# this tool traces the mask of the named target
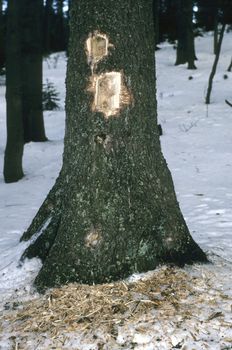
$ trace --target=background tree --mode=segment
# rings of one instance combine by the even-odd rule
[[[212,88],[213,83],[213,79],[215,75],[220,55],[223,38],[226,26],[226,25],[230,20],[230,16],[232,12],[232,4],[230,1],[226,0],[222,0],[220,3],[222,12],[221,19],[222,25],[218,42],[217,47],[217,49],[214,61],[211,72],[209,78],[207,92],[205,101],[207,105],[208,104],[210,103],[210,99]]]
[[[46,141],[42,110],[42,61],[41,20],[43,0],[36,0],[32,2],[29,0],[22,0],[19,2],[13,1],[8,3],[7,45],[6,82],[7,118],[7,143],[5,152],[4,171],[4,177],[6,182],[11,182],[18,181],[23,175],[22,167],[23,143],[31,141]]]
[[[66,51],[67,49],[68,35],[69,31],[68,27],[69,17],[68,11],[66,12],[64,11],[64,7],[68,6],[68,2],[63,0],[46,0],[44,7],[44,35],[43,33],[44,48],[43,50],[46,55],[53,52]]]
[[[217,50],[212,68],[209,78],[208,85],[205,102],[206,104],[210,104],[211,90],[212,92],[213,79],[215,75],[219,58],[220,55],[222,42],[224,34],[226,24],[224,23],[221,29],[220,35],[217,47]]]
[[[155,43],[152,12],[152,0],[117,0],[97,0],[93,2],[89,0],[72,1],[70,55],[68,60],[66,109],[67,114],[65,144],[62,170],[56,183],[38,213],[29,229],[23,236],[24,241],[35,235],[33,241],[25,253],[27,257],[38,256],[43,260],[43,266],[34,282],[41,291],[46,287],[74,281],[85,283],[100,283],[122,278],[134,273],[153,269],[161,263],[170,262],[181,265],[198,260],[206,261],[205,255],[191,237],[177,203],[171,176],[161,152],[156,119],[155,77],[154,58]]]
[[[227,69],[227,71],[229,71],[230,72],[232,68],[232,57],[229,65]]]
[[[160,42],[159,31],[159,7],[160,3],[159,5],[160,0],[154,0],[153,3],[154,22],[155,37],[155,41],[156,47],[156,49],[159,42]]]
[[[213,31],[215,27],[215,17],[217,13],[216,10],[217,10],[218,0],[196,0],[194,1],[198,8],[198,10],[195,14],[196,19],[198,26],[202,28],[207,31]]]
[[[188,63],[188,69],[196,69],[194,62],[196,58],[194,44],[194,38],[192,22],[193,16],[193,0],[177,0],[178,7],[177,10],[177,25],[178,41],[177,48],[176,65]]]
[[[23,177],[22,160],[24,143],[23,120],[22,88],[22,72],[19,68],[19,61],[20,63],[22,58],[21,47],[21,32],[22,30],[20,21],[21,15],[21,11],[20,2],[17,0],[9,0],[8,3],[7,30],[6,62],[6,91],[7,113],[7,142],[5,151],[4,166],[4,177],[6,182],[13,182],[17,181]]]
[[[44,27],[43,34],[43,50],[45,54],[48,54],[52,52],[52,44],[51,46],[52,37],[53,19],[54,13],[53,4],[53,0],[46,0],[44,7],[44,11],[43,22],[44,24],[43,29]]]
[[[214,13],[213,11],[214,17],[214,54],[217,54],[218,36],[218,31],[219,17],[219,13],[218,2],[219,1],[215,0],[213,4]]]
[[[24,142],[37,141],[46,141],[47,139],[45,133],[42,106],[42,26],[43,4],[43,0],[21,0],[22,12],[21,20],[22,32],[21,44],[22,56],[21,66],[22,74],[22,87],[23,109],[24,135]]]
[[[56,39],[57,39],[54,43],[54,50],[57,51],[62,51],[66,50],[67,47],[66,42],[66,21],[64,17],[64,10],[63,12],[64,4],[64,0],[56,0],[55,3],[56,13],[55,24],[56,32],[55,30],[56,35]]]
[[[3,0],[0,0],[0,73],[5,64],[5,16],[3,14]]]
[[[159,0],[159,39],[162,43],[166,38],[170,42],[174,43],[177,37],[177,24],[176,20],[177,20],[176,14],[177,10],[177,5],[176,0]]]

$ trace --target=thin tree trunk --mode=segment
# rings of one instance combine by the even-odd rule
[[[21,31],[20,18],[21,16],[19,0],[9,0],[8,3],[7,30],[6,64],[6,90],[7,112],[7,142],[5,151],[4,166],[4,178],[7,183],[20,180],[23,176],[22,162],[24,142],[23,133],[23,117],[22,94],[22,78],[20,66],[21,58]]]
[[[230,65],[228,67],[227,71],[230,72],[232,68],[232,59],[231,57]]]
[[[232,103],[231,103],[227,100],[225,100],[226,104],[230,106],[231,107],[232,107]]]
[[[208,85],[208,87],[205,102],[206,104],[210,104],[210,98],[212,89],[213,81],[214,76],[216,72],[217,66],[219,60],[221,48],[222,43],[225,29],[226,24],[224,22],[221,29],[221,30],[219,39],[217,47],[217,54],[216,52],[215,58],[209,78]]]
[[[217,52],[218,38],[218,17],[216,14],[215,18],[214,29],[214,53],[216,56]]]
[[[214,0],[214,2],[212,4],[213,8],[213,12],[212,15],[214,18],[214,53],[216,56],[217,52],[218,39],[218,27],[219,21],[218,23],[219,15],[219,7],[218,0]]]
[[[86,283],[100,283],[123,278],[133,273],[153,269],[161,263],[168,262],[182,265],[188,262],[207,260],[205,255],[191,237],[177,203],[171,176],[161,152],[157,122],[155,90],[155,74],[154,59],[155,43],[152,12],[152,0],[120,0],[116,1],[112,0],[81,0],[72,2],[70,54],[68,63],[66,110],[67,114],[63,166],[58,181],[44,204],[45,209],[41,208],[28,233],[24,234],[23,239],[28,239],[33,233],[32,242],[23,257],[39,256],[44,263],[35,281],[37,288],[42,291],[47,287],[75,281]]]

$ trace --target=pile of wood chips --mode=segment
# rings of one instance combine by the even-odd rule
[[[36,349],[40,350],[51,349],[84,349],[86,344],[93,343],[97,346],[92,349],[132,349],[137,340],[135,333],[147,335],[146,341],[153,341],[153,336],[158,345],[153,349],[159,349],[162,340],[167,348],[181,348],[185,349],[186,339],[197,342],[203,350],[209,349],[205,337],[212,333],[216,344],[221,343],[221,349],[230,349],[226,346],[232,342],[230,329],[232,325],[229,317],[232,309],[232,297],[225,289],[225,285],[220,285],[218,276],[210,266],[204,265],[196,265],[190,269],[182,269],[164,266],[141,276],[118,282],[101,285],[93,285],[69,284],[60,288],[49,289],[46,294],[40,295],[29,301],[21,301],[16,298],[9,303],[0,320],[0,334],[10,345],[9,349],[26,350]],[[225,283],[230,278],[228,274]]]
[[[45,294],[36,299],[23,303],[23,308],[5,315],[4,321],[10,324],[14,325],[14,331],[22,333],[33,332],[48,333],[52,336],[56,336],[65,332],[72,332],[78,330],[82,331],[89,328],[96,329],[102,325],[111,327],[113,325],[120,325],[130,320],[134,320],[143,314],[161,308],[167,316],[173,315],[181,308],[186,308],[185,313],[189,307],[184,301],[193,292],[192,288],[194,283],[184,271],[176,268],[164,267],[147,275],[145,279],[140,279],[134,282],[122,281],[108,284],[88,286],[90,285],[69,284],[60,288],[52,289]]]

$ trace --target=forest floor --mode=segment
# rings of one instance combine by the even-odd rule
[[[60,94],[60,111],[45,112],[46,133],[50,141],[43,143],[31,143],[25,146],[23,167],[26,175],[20,182],[5,185],[2,174],[6,137],[5,114],[5,86],[0,82],[0,315],[0,349],[37,350],[53,349],[108,350],[131,349],[142,350],[168,350],[172,349],[193,350],[232,350],[232,241],[231,237],[232,223],[232,109],[225,102],[225,98],[232,102],[232,73],[227,72],[231,57],[232,32],[225,34],[221,55],[213,86],[211,104],[207,107],[204,102],[209,74],[213,63],[213,37],[210,33],[196,39],[197,70],[187,70],[185,66],[174,66],[176,52],[170,44],[164,42],[156,53],[158,117],[163,129],[162,148],[172,174],[181,208],[192,235],[208,256],[211,263],[204,265],[198,264],[181,269],[165,266],[141,275],[134,275],[126,280],[101,286],[89,286],[74,284],[50,290],[44,295],[40,295],[33,289],[33,281],[41,265],[38,259],[27,260],[23,265],[19,264],[19,259],[27,243],[19,243],[19,239],[28,226],[55,180],[61,167],[65,116],[64,108],[66,59],[63,53],[53,55],[44,61],[44,81],[48,80],[54,84]]]

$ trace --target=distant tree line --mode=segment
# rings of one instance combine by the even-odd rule
[[[217,30],[217,24],[223,21],[232,25],[232,15],[231,0],[153,0],[153,6],[155,17],[156,44],[168,40],[173,43],[177,40],[183,41],[185,34],[187,37],[191,31],[185,29],[190,25],[197,32],[198,28],[207,31]],[[67,50],[69,31],[69,12],[70,0],[47,0],[43,2],[42,31],[43,43],[43,54]],[[4,67],[5,63],[6,22],[8,0],[0,0],[0,70]],[[228,11],[224,12],[225,7],[230,7]],[[193,47],[189,49],[194,50]]]
[[[45,0],[42,5],[42,14],[41,19],[42,23],[41,27],[42,43],[42,51],[43,55],[49,54],[53,52],[63,51],[67,50],[68,37],[69,33],[68,26],[69,17],[68,10],[68,5],[71,1],[63,0]],[[6,53],[6,28],[7,22],[8,6],[9,0],[0,0],[0,72],[5,65]],[[36,7],[33,1],[31,1],[31,6],[35,8]]]
[[[217,23],[225,20],[227,24],[232,24],[232,4],[231,0],[186,0],[181,2],[183,5],[188,3],[191,8],[192,12],[193,25],[195,30],[202,29],[206,31],[210,31],[214,30]],[[179,0],[154,0],[153,5],[154,10],[158,9],[158,20],[159,24],[158,29],[158,33],[156,36],[157,43],[163,42],[165,40],[169,40],[171,43],[178,39],[178,23],[180,19],[179,15],[180,11],[181,1]],[[224,8],[228,8],[228,11],[224,12]]]

